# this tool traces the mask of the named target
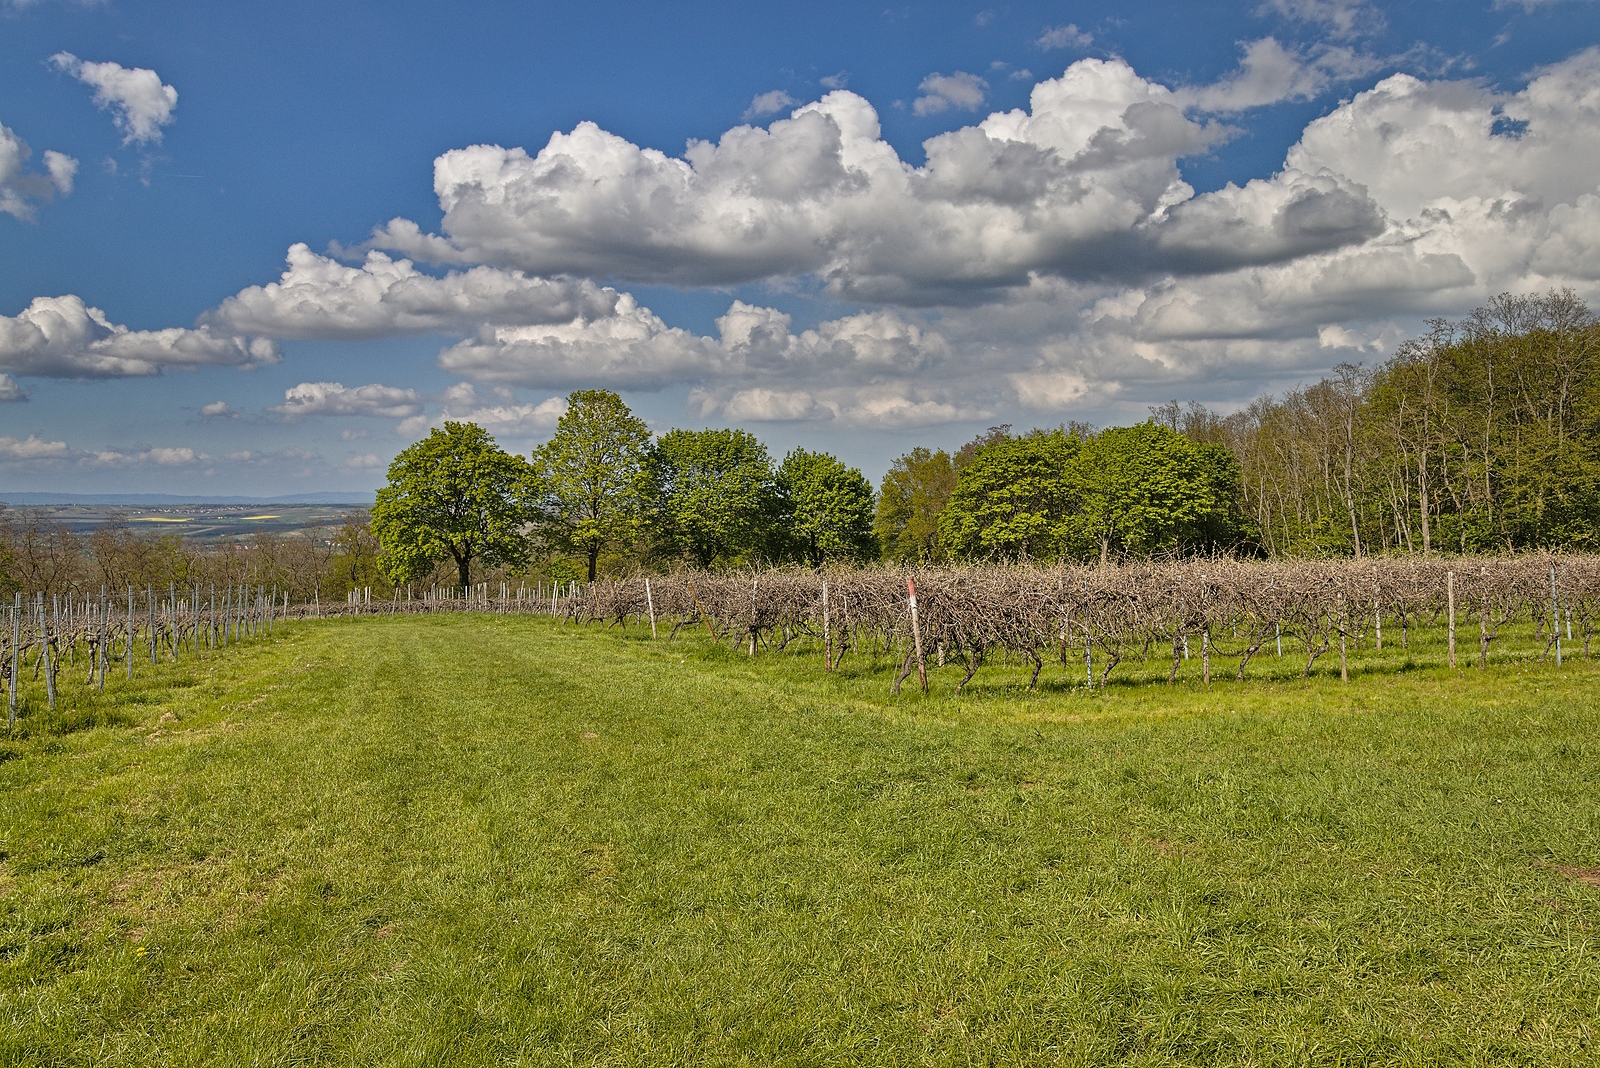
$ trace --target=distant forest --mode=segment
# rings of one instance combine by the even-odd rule
[[[1036,430],[1017,439],[1003,426],[954,453],[917,449],[897,459],[879,494],[878,534],[888,557],[901,560],[1025,552],[1084,556],[1098,544],[1086,531],[1085,502],[1093,503],[1098,485],[1125,476],[1124,512],[1142,502],[1166,508],[1164,529],[1128,531],[1112,548],[1127,553],[1219,548],[1266,556],[1357,556],[1397,552],[1487,552],[1541,548],[1595,549],[1600,538],[1600,327],[1583,303],[1568,291],[1530,297],[1502,295],[1459,322],[1437,321],[1376,368],[1341,364],[1330,377],[1280,397],[1264,396],[1231,416],[1175,402],[1152,409],[1148,428],[1099,431],[1071,424],[1049,435]],[[1035,542],[1011,536],[998,515],[988,527],[955,521],[947,510],[978,507],[982,489],[1001,489],[1002,500],[988,499],[991,514],[1007,510],[1004,488],[1026,478],[1026,457],[1039,469],[1064,472],[1052,495],[1035,495]],[[1151,490],[1160,478],[1137,469],[1163,467],[1178,483],[1187,463],[1188,481],[1208,479],[1215,498]],[[984,478],[972,469],[996,448],[1010,452],[1009,478]],[[1105,436],[1137,436],[1135,449],[1095,447]],[[1186,523],[1172,508],[1182,505],[1204,520]],[[1074,466],[1063,450],[1090,454]]]
[[[1459,322],[1436,321],[1376,368],[1341,364],[1330,377],[1223,417],[1197,404],[1157,406],[1141,425],[1100,429],[1079,423],[1022,432],[996,426],[954,452],[918,447],[895,459],[876,493],[861,473],[825,453],[796,449],[778,462],[745,430],[675,430],[655,438],[614,393],[578,390],[552,440],[527,457],[507,454],[476,426],[449,423],[398,456],[372,515],[352,513],[342,526],[208,547],[137,535],[117,523],[83,538],[30,512],[0,510],[0,594],[202,582],[276,584],[299,597],[333,597],[366,585],[385,595],[396,584],[452,584],[519,577],[565,580],[639,571],[783,564],[1144,558],[1209,553],[1278,557],[1497,552],[1540,549],[1600,550],[1600,324],[1569,290],[1536,296],[1500,296]]]
[[[1600,325],[1570,290],[1531,298],[1503,295],[1459,322],[1434,321],[1425,336],[1404,343],[1393,357],[1372,370],[1341,364],[1333,376],[1280,398],[1263,398],[1233,416],[1219,417],[1196,406],[1160,409],[1155,417],[1195,441],[1223,443],[1242,467],[1244,507],[1262,551],[1272,555],[1360,555],[1373,552],[1485,552],[1542,548],[1600,549]]]

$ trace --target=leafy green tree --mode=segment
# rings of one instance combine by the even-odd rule
[[[368,515],[358,512],[344,514],[342,525],[334,536],[328,561],[328,586],[321,593],[331,598],[341,596],[349,590],[372,586],[378,594],[386,595],[394,589],[392,584],[386,586],[385,579],[389,578],[391,583],[402,582],[415,577],[432,567],[432,561],[391,578],[385,566],[388,562],[382,553],[382,544],[374,534]]]
[[[1372,371],[1341,364],[1330,377],[1275,398],[1267,396],[1224,418],[1192,405],[1186,414],[1175,404],[1160,408],[1167,422],[1194,441],[1223,441],[1240,461],[1246,514],[1263,549],[1275,555],[1339,555],[1398,550],[1463,552],[1590,546],[1600,543],[1600,322],[1570,289],[1529,295],[1501,294],[1457,323],[1438,318]]]
[[[655,519],[658,548],[668,554],[685,556],[702,569],[743,559],[761,549],[778,514],[778,498],[770,457],[764,445],[748,431],[732,429],[709,429],[699,431],[671,430],[657,442],[652,457],[652,472],[659,496]]]
[[[534,451],[533,464],[548,495],[542,524],[547,538],[558,548],[585,557],[589,582],[596,578],[599,556],[606,547],[635,544],[643,531],[649,504],[653,495],[650,470],[651,434],[644,421],[634,416],[616,393],[604,390],[577,390],[568,395],[568,405],[551,440]]]
[[[1195,445],[1214,506],[1198,524],[1199,547],[1209,550],[1259,552],[1259,535],[1244,508],[1245,498],[1241,465],[1238,459],[1223,443],[1206,442]]]
[[[456,564],[460,585],[470,585],[472,563],[520,565],[530,549],[526,531],[537,496],[537,482],[528,462],[499,448],[483,429],[472,423],[449,422],[401,452],[389,466],[388,485],[379,490],[370,525],[380,543],[382,570],[397,583],[428,572],[436,562],[448,557]]]
[[[1012,424],[1001,424],[989,428],[961,446],[952,457],[952,465],[957,472],[961,471],[980,453],[990,445],[1012,440]]]
[[[1006,437],[986,443],[961,470],[954,491],[938,519],[939,539],[950,553],[963,557],[1043,558],[1057,553],[1071,500],[1065,469],[1079,451],[1079,439],[1059,430],[1016,438]]]
[[[826,560],[844,559],[859,563],[870,559],[878,548],[873,530],[873,492],[864,475],[831,455],[796,448],[787,455],[777,471],[777,482],[783,501],[787,532],[798,553],[814,567],[821,567]]]
[[[1491,551],[1500,547],[1592,546],[1600,532],[1600,324],[1571,290],[1536,296],[1499,295],[1453,328],[1452,343],[1442,351],[1448,410],[1435,451],[1441,496],[1439,541],[1461,551]]]
[[[931,562],[943,560],[947,554],[939,536],[938,517],[956,487],[957,471],[950,455],[943,450],[931,451],[924,447],[918,447],[896,459],[884,476],[878,498],[874,529],[886,560]]]
[[[1096,546],[1103,564],[1113,551],[1146,554],[1198,546],[1208,523],[1223,510],[1214,496],[1212,474],[1196,445],[1171,429],[1151,421],[1131,427],[1106,429],[1084,443],[1068,469],[1072,500],[1071,516],[1066,525],[1070,539],[1079,547]]]

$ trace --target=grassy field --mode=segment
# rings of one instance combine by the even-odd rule
[[[0,1063],[11,1064],[1589,1064],[1600,1049],[1600,870],[1600,666],[1508,662],[1450,674],[1414,648],[1375,673],[1295,679],[1303,660],[1257,662],[1286,680],[1199,685],[1191,662],[1178,686],[1114,684],[1104,695],[1069,689],[1059,666],[1038,695],[1023,692],[1026,671],[987,667],[964,699],[949,697],[959,671],[937,671],[933,697],[887,698],[888,666],[848,657],[840,676],[824,676],[814,655],[743,657],[694,637],[650,643],[639,633],[561,627],[533,617],[452,617],[291,624],[263,643],[109,682],[103,699],[70,694],[56,718],[35,712],[0,750]]]

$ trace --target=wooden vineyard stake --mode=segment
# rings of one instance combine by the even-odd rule
[[[1084,583],[1084,653],[1086,676],[1086,688],[1093,690],[1092,636],[1089,621],[1090,613],[1090,598],[1088,586],[1089,579],[1085,576]],[[1066,628],[1062,627],[1062,639],[1064,645]]]
[[[1449,667],[1453,669],[1457,667],[1456,656],[1456,634],[1455,589],[1454,574],[1453,570],[1447,572],[1447,626]]]
[[[1480,598],[1479,612],[1480,626],[1480,654],[1479,663],[1480,669],[1487,668],[1487,657],[1489,642],[1487,622],[1487,605],[1485,599]]]
[[[646,598],[652,637],[652,641],[656,639],[657,635],[656,619],[653,602],[653,597],[650,582],[646,577],[645,585]]]
[[[38,623],[41,651],[41,657],[43,661],[47,692],[48,707],[52,712],[55,708],[55,695],[54,676],[50,645],[50,639],[47,627],[47,620],[41,595],[38,605]]]
[[[14,729],[17,716],[18,698],[20,644],[21,594],[18,592],[12,612],[12,635],[8,685],[8,729]]]
[[[109,613],[109,604],[106,588],[102,586],[100,595],[99,634],[97,642],[97,689],[103,694],[109,651],[106,646],[110,638]]]
[[[1560,625],[1560,614],[1558,596],[1557,573],[1553,566],[1550,573],[1551,587],[1552,632],[1554,637],[1555,657],[1556,667],[1560,667],[1562,663],[1562,647]]]
[[[921,638],[915,586],[913,578],[908,577],[908,599],[913,637],[913,642],[921,686],[923,693],[928,694],[928,683]]]
[[[822,624],[825,660],[825,671],[833,672],[833,660],[829,613],[829,594],[827,582],[823,579],[821,587]]]

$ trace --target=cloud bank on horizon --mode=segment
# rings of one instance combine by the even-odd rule
[[[818,78],[806,96],[784,87],[740,96],[743,120],[675,155],[583,119],[535,147],[486,143],[447,148],[432,161],[436,222],[414,213],[379,222],[361,244],[314,251],[310,233],[289,246],[282,274],[236,291],[187,324],[134,330],[74,293],[41,293],[0,321],[0,412],[28,410],[38,381],[144,379],[178,370],[295,368],[295,344],[378,345],[422,338],[449,387],[305,366],[271,403],[194,405],[208,427],[389,424],[398,439],[450,418],[470,418],[518,442],[548,434],[573,387],[679,392],[691,420],[891,432],[1028,417],[1045,423],[1220,387],[1244,401],[1263,384],[1315,376],[1340,361],[1380,359],[1424,317],[1458,315],[1498,293],[1570,288],[1592,303],[1600,296],[1600,45],[1578,41],[1564,57],[1495,84],[1419,45],[1407,59],[1371,51],[1386,14],[1362,0],[1265,0],[1257,14],[1317,30],[1313,40],[1276,33],[1242,40],[1232,68],[1206,82],[1154,76],[1104,48],[1105,26],[1049,23],[1033,33],[1031,63],[1070,60],[1058,76],[1034,80],[1025,106],[984,111],[1021,70],[996,60],[982,75],[947,65],[922,77],[902,100],[876,105],[841,72]],[[179,92],[152,69],[83,60],[63,49],[47,65],[87,85],[127,146],[153,153],[172,124]],[[0,464],[181,467],[313,454],[174,446],[85,449],[36,432],[0,436]],[[23,224],[75,189],[80,161],[52,149],[36,164],[20,134],[0,125],[0,212]],[[1324,100],[1277,161],[1250,175],[1197,189],[1188,168],[1239,143],[1250,114]],[[910,159],[884,132],[893,113],[950,122]],[[725,301],[708,330],[682,324],[664,294],[679,290]],[[1519,0],[1518,10],[1544,9],[1556,0]]]

